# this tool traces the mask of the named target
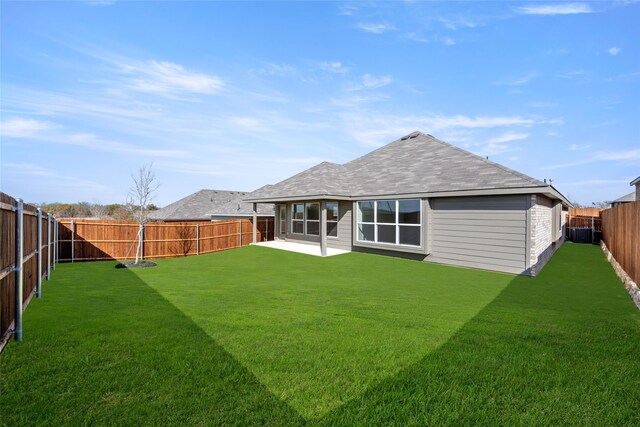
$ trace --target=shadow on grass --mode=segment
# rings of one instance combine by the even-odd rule
[[[360,397],[327,414],[319,423],[325,425],[438,425],[446,424],[533,425],[639,425],[640,372],[637,368],[640,351],[640,316],[598,247],[573,245],[561,249],[537,278],[516,277],[503,292],[441,347],[397,375],[369,389]]]
[[[272,394],[248,371],[187,317],[128,270],[115,270],[112,263],[96,263],[94,268],[69,264],[59,266],[55,279],[47,283],[46,300],[37,300],[25,316],[25,342],[11,343],[0,357],[0,425],[66,425],[70,424],[165,425],[297,425],[305,423],[296,412]],[[94,286],[98,283],[104,283],[103,287]]]

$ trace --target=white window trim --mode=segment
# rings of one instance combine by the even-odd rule
[[[423,219],[423,208],[421,199],[396,199],[394,200],[380,200],[385,202],[394,201],[395,203],[395,223],[378,223],[377,210],[379,200],[363,200],[356,203],[357,208],[356,219],[357,229],[361,225],[373,225],[374,229],[374,240],[362,240],[359,236],[359,230],[356,230],[356,241],[367,244],[385,245],[412,248],[421,248],[423,245],[423,233],[420,232],[420,245],[400,244],[400,227],[403,226],[422,227]],[[399,202],[406,200],[416,200],[419,202],[420,210],[420,218],[418,224],[409,224],[399,223]],[[383,242],[379,242],[378,235],[378,225],[384,225],[391,226],[395,225],[396,243]],[[373,202],[374,218],[373,222],[360,221],[361,215],[360,202]]]

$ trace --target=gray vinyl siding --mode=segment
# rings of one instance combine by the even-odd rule
[[[430,200],[431,216],[429,237],[430,241],[430,253],[426,261],[521,274],[526,270],[526,246],[528,229],[527,218],[527,196],[492,196],[494,197],[434,198]]]
[[[330,248],[352,251],[352,207],[353,203],[349,201],[338,201],[339,205],[338,210],[339,210],[338,227],[337,238],[331,237],[327,237],[327,246]]]

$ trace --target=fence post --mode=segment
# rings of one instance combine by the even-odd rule
[[[144,238],[145,228],[144,223],[141,223],[139,232],[140,234],[140,260],[143,261],[144,259]]]
[[[54,271],[58,262],[58,244],[59,246],[58,237],[58,232],[59,224],[58,220],[54,217],[54,227],[53,231],[54,237],[54,241],[53,254],[54,256],[53,267]]]
[[[265,220],[266,222],[266,228],[265,237],[264,241],[269,241],[269,219],[267,216]]]
[[[43,259],[42,252],[42,212],[40,208],[37,209],[37,269],[36,292],[37,298],[41,298],[42,278],[42,263]]]
[[[71,226],[71,261],[73,264],[74,260],[75,240],[75,224],[73,219],[72,219],[70,224]]]
[[[196,255],[199,255],[200,250],[199,249],[199,224],[196,224]]]
[[[23,199],[17,199],[16,214],[16,246],[15,263],[14,267],[16,275],[15,282],[15,325],[14,336],[16,341],[21,342],[22,340],[22,319],[23,297],[23,285],[24,275],[23,264],[24,248],[23,203]]]
[[[239,222],[240,227],[239,228],[239,247],[242,247],[242,219],[240,219]]]
[[[50,280],[51,268],[51,249],[52,229],[51,231],[52,225],[51,215],[49,212],[47,215],[47,270],[46,277],[47,281]]]
[[[594,218],[592,215],[591,220],[591,224],[592,238],[592,242],[590,243],[595,243],[595,231]]]

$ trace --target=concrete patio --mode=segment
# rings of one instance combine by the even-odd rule
[[[297,243],[280,240],[274,240],[276,241],[271,241],[252,243],[254,245],[272,248],[282,250],[300,253],[317,256],[321,256],[321,249],[319,244],[307,244]],[[332,256],[350,252],[343,250],[330,248],[326,248],[326,256]]]

